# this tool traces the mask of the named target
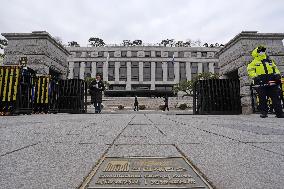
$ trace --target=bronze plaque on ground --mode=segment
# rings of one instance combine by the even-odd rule
[[[118,157],[108,157],[104,158],[90,177],[87,186],[88,189],[109,188],[169,188],[203,189],[208,189],[212,188],[209,184],[184,157],[171,157],[167,158],[153,157],[132,157],[128,158]]]

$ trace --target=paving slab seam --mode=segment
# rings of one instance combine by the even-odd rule
[[[8,152],[4,153],[6,154],[1,154],[0,157],[2,157],[13,153],[27,148],[37,145],[42,142],[38,142],[36,143],[22,147],[12,151]]]
[[[279,154],[279,153],[264,149],[251,144],[252,143],[247,143],[233,138],[217,133],[203,129],[190,125],[187,124],[182,122],[179,122],[175,120],[168,118],[166,119],[170,119],[168,120],[173,121],[179,124],[186,125],[201,131],[215,135],[221,137],[237,142],[251,146],[265,151],[271,153],[282,156],[284,156],[283,154]],[[200,124],[204,123],[204,121],[201,121]]]
[[[125,130],[129,125],[132,120],[133,120],[136,115],[134,115],[122,130],[114,139],[113,141],[108,147],[98,160],[92,168],[88,175],[84,178],[82,183],[76,188],[81,189],[86,189],[86,188],[95,174],[100,165],[103,161],[106,156],[106,155],[111,148],[115,143],[115,142]]]
[[[155,125],[153,121],[145,114],[144,115],[152,124],[162,135],[167,136],[157,125]]]
[[[200,173],[201,178],[204,178],[210,185],[211,187],[212,185],[213,189],[217,189],[215,185],[214,187],[214,185],[202,171],[196,166],[195,165],[185,153],[175,144],[172,145],[176,148],[176,149],[181,155],[182,157],[188,161],[191,166],[193,166],[193,167],[196,171],[199,175]]]

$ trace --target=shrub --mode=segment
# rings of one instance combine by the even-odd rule
[[[139,110],[145,110],[146,108],[146,106],[144,105],[139,105]]]
[[[186,110],[184,109],[188,108],[187,104],[183,103],[185,104],[180,104],[178,108],[182,110]]]
[[[160,105],[159,108],[160,110],[164,110],[165,105]]]
[[[118,108],[119,110],[123,110],[124,108],[124,106],[123,105],[119,105]]]

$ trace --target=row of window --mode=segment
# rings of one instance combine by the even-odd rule
[[[150,90],[151,86],[152,85],[144,84],[132,84],[131,86],[131,90],[137,90],[141,89],[146,90]],[[126,85],[124,84],[114,84],[116,85],[111,85],[109,86],[109,90],[126,90]],[[163,90],[170,91],[174,88],[173,87],[172,85],[155,85],[155,89],[158,90]]]
[[[115,56],[115,51],[107,51],[107,55],[106,56],[104,51],[98,51],[97,53],[97,57],[107,57],[114,58]],[[144,56],[142,57],[162,57],[161,51],[154,51],[154,55],[151,55],[151,51],[144,51]],[[84,56],[82,51],[77,52],[79,51],[75,52],[75,57],[95,57],[93,53],[92,55],[92,52],[85,52]],[[202,58],[213,58],[214,56],[214,52],[200,52]],[[129,57],[141,57],[141,55],[138,55],[138,51],[130,51],[130,53]],[[188,56],[192,57],[196,57],[198,56],[198,52],[196,51],[194,52],[187,52],[187,58]],[[184,51],[180,51],[179,50],[177,58],[182,58],[186,57]],[[120,55],[117,56],[119,57],[128,57],[127,55],[127,51],[120,51]],[[173,51],[168,51],[166,56],[170,58],[172,58],[173,57],[175,52]],[[164,55],[163,57],[165,57]]]
[[[131,62],[131,81],[139,81],[139,63],[137,62]],[[143,65],[143,81],[151,81],[151,63],[149,62],[144,62]],[[163,77],[164,72],[163,71],[162,62],[156,62],[155,73],[155,81],[163,81],[164,75]],[[127,63],[125,62],[120,62],[119,71],[119,81],[126,81],[127,79]],[[174,81],[175,77],[174,67],[174,63],[172,62],[167,62],[167,81]],[[115,62],[109,62],[108,67],[108,81],[115,81]],[[179,80],[182,81],[187,79],[186,74],[186,63],[184,62],[179,62]],[[92,69],[92,63],[90,62],[86,62],[85,64],[84,77],[91,77]],[[79,78],[80,76],[80,62],[75,62],[74,64],[73,75],[74,78]],[[191,72],[192,78],[193,78],[198,75],[198,63],[191,63]],[[103,75],[103,62],[97,62],[96,67],[95,69],[96,73],[101,73],[99,74]],[[203,63],[202,66],[202,72],[209,72],[209,63]],[[218,69],[216,63],[215,63],[214,67],[215,71],[213,72],[218,73]]]

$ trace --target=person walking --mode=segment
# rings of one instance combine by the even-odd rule
[[[274,60],[270,59],[266,52],[266,48],[263,46],[259,46],[252,51],[252,55],[254,59],[249,65],[248,63],[247,70],[249,77],[253,79],[253,84],[256,89],[259,99],[259,109],[261,114],[260,117],[262,118],[266,118],[268,113],[268,106],[267,101],[270,96],[273,108],[275,112],[277,118],[284,118],[283,110],[282,110],[280,97],[281,93],[280,87],[281,81],[281,76],[280,72],[275,63]]]
[[[92,96],[92,101],[94,104],[95,109],[95,113],[101,113],[102,94],[102,90],[103,92],[105,89],[105,87],[103,81],[101,80],[101,76],[98,74],[96,77],[96,79],[92,81],[89,87],[91,96]]]
[[[139,105],[138,101],[137,96],[135,96],[134,109],[134,111],[139,111]]]
[[[165,105],[164,103],[164,110],[162,111],[166,111],[166,108],[169,112],[168,101],[168,96],[163,97],[165,98],[164,101]]]

